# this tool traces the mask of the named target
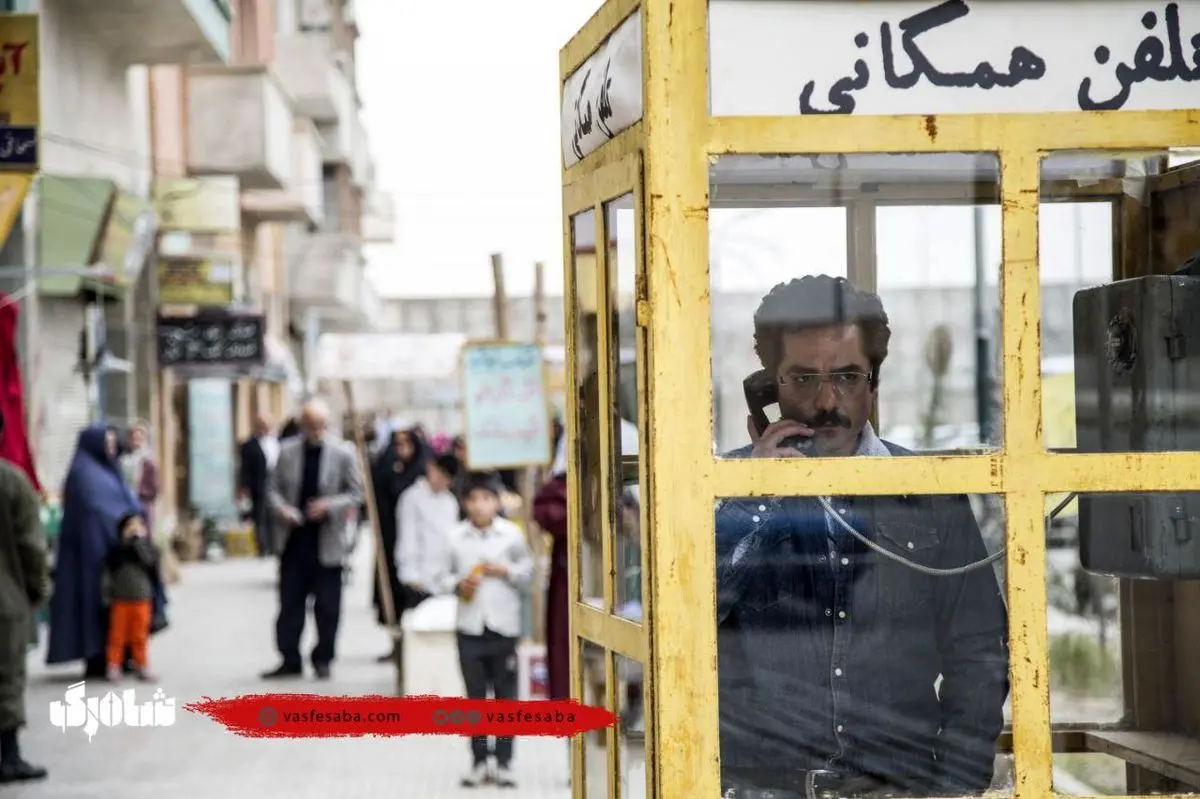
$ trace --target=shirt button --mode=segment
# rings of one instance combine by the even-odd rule
[[[845,508],[841,508],[838,510],[839,514],[844,515],[848,512]]]
[[[823,563],[826,561],[826,557],[824,556],[820,556],[819,559],[819,561]]]
[[[839,677],[843,675],[843,673],[842,669],[838,668],[837,667],[834,671],[835,676],[839,676]]]
[[[849,563],[849,559],[844,557],[841,560],[841,564],[844,565],[848,565]]]
[[[838,617],[842,619],[846,618],[846,612],[844,611],[839,611],[838,613]]]
[[[760,518],[757,514],[752,517],[752,521],[756,523],[760,522]],[[911,548],[911,543],[910,546]]]
[[[764,505],[760,505],[757,509],[761,512],[765,512],[766,510],[766,506]]]
[[[911,550],[914,549],[914,545],[911,541],[907,543],[907,548]]]
[[[836,731],[840,733],[844,731],[844,726],[839,724],[836,728]]]
[[[830,609],[826,609],[825,612],[825,614],[827,617],[832,615],[832,610]]]

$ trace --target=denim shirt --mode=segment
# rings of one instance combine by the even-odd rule
[[[720,502],[716,512],[717,602],[721,755],[723,769],[830,770],[879,778],[894,787],[929,797],[981,793],[989,787],[1008,688],[1007,617],[999,585],[991,565],[955,576],[929,576],[876,554],[829,520],[815,498],[737,498]],[[852,526],[878,544],[917,563],[938,568],[961,566],[984,559],[988,553],[966,496],[832,498],[832,504]],[[912,454],[885,442],[893,455]],[[746,458],[749,447],[727,455]]]

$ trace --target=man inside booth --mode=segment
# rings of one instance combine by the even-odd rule
[[[719,704],[723,796],[741,799],[874,795],[955,796],[983,793],[990,785],[1008,688],[1007,618],[1002,593],[967,497],[962,495],[743,498],[722,501],[716,511]],[[776,285],[764,298],[754,317],[755,347],[771,397],[777,399],[781,418],[770,424],[751,405],[750,444],[725,457],[894,457],[914,454],[877,436],[869,421],[890,339],[888,320],[878,296],[856,290],[847,280],[820,275]],[[901,560],[879,554],[880,547]]]

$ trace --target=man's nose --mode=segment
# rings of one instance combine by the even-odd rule
[[[815,398],[815,404],[818,410],[834,410],[837,406],[837,396],[835,392],[831,381],[826,380],[821,382]]]

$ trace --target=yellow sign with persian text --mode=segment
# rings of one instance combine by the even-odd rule
[[[37,14],[0,14],[0,169],[32,174],[37,172],[39,162],[40,118],[39,83],[39,22]]]

